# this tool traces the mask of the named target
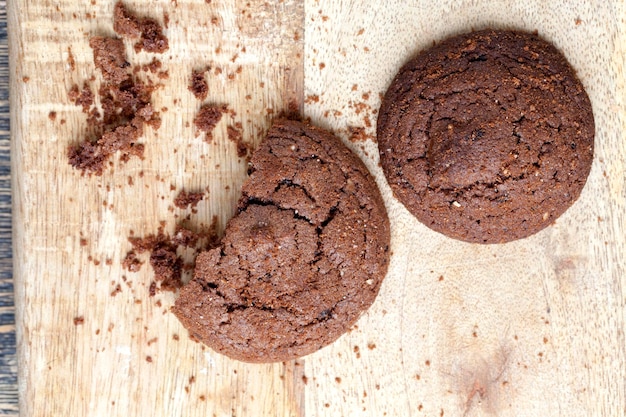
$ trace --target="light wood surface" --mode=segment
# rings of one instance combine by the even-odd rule
[[[112,3],[96,0],[92,4],[61,1],[58,9],[41,0],[14,2],[10,8],[15,267],[21,415],[197,416],[481,416],[620,416],[626,412],[625,294],[626,138],[624,63],[626,54],[625,7],[622,1],[458,1],[366,2],[354,0],[314,1],[161,1],[128,3],[135,11],[161,19],[168,12],[170,49],[162,58],[171,76],[154,95],[156,108],[167,107],[160,130],[145,134],[146,158],[116,165],[101,177],[82,177],[66,164],[65,150],[87,126],[84,115],[66,99],[71,84],[85,82],[94,72],[88,36],[112,32]],[[146,266],[137,275],[121,270],[120,262],[129,247],[126,238],[132,229],[139,236],[155,231],[162,219],[170,232],[182,210],[169,211],[178,189],[210,189],[193,218],[198,224],[218,215],[220,230],[232,214],[247,167],[225,135],[227,124],[240,121],[247,141],[258,144],[271,118],[295,99],[314,123],[334,130],[366,162],[381,188],[392,224],[392,262],[377,301],[350,332],[330,346],[301,360],[271,365],[251,365],[231,361],[189,340],[175,317],[168,312],[175,296],[167,293],[148,298],[151,271]],[[549,228],[527,239],[503,245],[473,245],[444,238],[417,222],[392,195],[380,169],[375,141],[349,142],[356,128],[373,138],[379,97],[402,64],[421,49],[452,34],[486,27],[536,30],[566,54],[587,89],[596,117],[596,150],[591,174],[579,201]],[[219,123],[213,143],[209,145],[188,126],[200,104],[186,88],[190,69],[206,65],[223,68],[222,74],[210,73],[208,102],[228,103],[238,114]],[[152,56],[129,54],[132,63],[147,62]],[[68,46],[76,60],[75,71],[68,64]],[[83,316],[84,324],[75,326],[73,318]],[[58,113],[54,122],[47,117],[50,110]],[[120,282],[122,293],[109,295]]]

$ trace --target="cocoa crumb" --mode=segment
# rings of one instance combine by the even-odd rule
[[[56,120],[57,114],[55,111],[50,111],[48,115],[49,120],[54,121]]]
[[[189,247],[195,247],[200,237],[197,233],[181,225],[178,225],[175,233],[172,238],[172,242],[178,246]]]
[[[174,200],[174,205],[179,208],[184,209],[190,206],[193,208],[197,206],[198,202],[202,200],[205,194],[201,192],[192,193],[194,192],[188,193],[183,189],[179,193]]]
[[[67,50],[68,54],[68,64],[70,68],[70,70],[74,71],[76,68],[76,62],[74,57],[72,51],[71,47],[68,46]]]
[[[94,63],[96,68],[100,70],[105,81],[114,84],[120,84],[130,78],[130,76],[127,70],[130,64],[126,59],[124,44],[121,39],[96,36],[89,39],[89,44],[93,51]]]
[[[349,126],[348,128],[348,132],[350,135],[349,140],[354,143],[355,142],[361,142],[366,141],[366,140],[371,138],[371,136],[367,134],[365,128],[363,127],[357,127]]]
[[[319,96],[320,95],[310,95],[306,97],[305,102],[307,104],[314,102],[314,103],[318,103],[320,99]]]
[[[78,106],[82,106],[82,111],[85,113],[89,113],[90,108],[94,102],[94,95],[89,86],[85,83],[82,90],[79,89],[78,85],[74,84],[68,93],[68,97],[72,102]]]
[[[121,2],[116,2],[114,10],[114,14],[113,27],[115,32],[123,36],[126,36],[130,38],[138,38],[141,34],[139,19],[135,15],[131,14]]]
[[[73,322],[75,326],[82,325],[83,325],[85,320],[84,317],[85,316],[76,316],[78,317],[74,317]]]
[[[133,47],[137,53],[143,50],[152,53],[162,53],[169,49],[168,39],[163,35],[162,28],[158,22],[151,18],[139,18],[128,10],[121,2],[117,2],[114,11],[114,29],[116,33],[134,39],[140,38]]]
[[[101,118],[96,109],[89,113],[90,126],[87,137],[83,142],[71,146],[68,150],[69,164],[85,173],[101,175],[110,157],[118,151],[122,151],[120,161],[125,162],[132,156],[143,157],[144,145],[135,143],[143,133],[144,123],[156,129],[161,125],[158,113],[154,111],[150,102],[152,91],[157,87],[133,80],[126,69],[129,65],[126,59],[123,42],[119,39],[94,37],[89,40],[94,53],[94,63],[103,75],[104,82],[98,93],[100,97],[103,114]],[[69,93],[70,99],[83,106],[83,111],[87,112],[93,101],[93,94],[86,84],[81,93],[76,84]]]
[[[196,98],[201,101],[205,100],[208,94],[208,84],[206,80],[204,75],[206,71],[210,70],[210,68],[203,70],[193,70],[188,88],[192,92]]]
[[[151,363],[153,362],[153,358],[150,356],[146,356],[146,362]]]
[[[113,297],[114,297],[119,293],[121,292],[121,288],[120,284],[117,284],[113,291],[112,291],[110,295]]]
[[[30,79],[31,78],[27,76],[23,76],[22,80],[24,83],[28,83]]]
[[[140,41],[135,44],[134,48],[137,53],[143,49],[144,51],[152,53],[163,53],[169,49],[168,39],[163,35],[161,26],[156,20],[148,18],[143,18],[140,23],[141,33]]]
[[[181,286],[182,266],[183,262],[181,257],[177,255],[177,247],[166,234],[164,234],[160,229],[157,235],[149,235],[145,238],[129,237],[129,240],[137,252],[141,253],[146,251],[150,251],[150,264],[153,269],[155,279],[160,285],[159,289],[167,291],[174,291]]]
[[[223,112],[227,110],[226,106],[219,107],[214,105],[203,105],[200,109],[194,120],[195,126],[200,130],[206,133],[206,141],[209,142],[212,140],[212,132],[215,127],[222,117]]]
[[[152,281],[149,287],[149,297],[153,297],[156,295],[157,285],[155,281]]]
[[[153,58],[151,62],[147,64],[143,65],[142,69],[145,73],[145,71],[149,71],[151,73],[157,73],[162,66],[162,62],[159,60],[155,58]]]
[[[143,262],[138,259],[136,253],[136,252],[132,250],[128,252],[126,256],[122,262],[122,267],[127,270],[131,272],[138,272],[141,268]]]
[[[229,140],[236,144],[237,153],[238,157],[244,157],[248,155],[250,150],[251,152],[250,145],[244,142],[240,123],[238,123],[237,127],[229,126],[227,128],[227,135]]]

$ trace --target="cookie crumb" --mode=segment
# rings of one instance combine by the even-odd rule
[[[84,324],[84,320],[85,322],[84,316],[78,316],[73,319],[73,322],[75,326],[82,325]]]
[[[211,143],[212,137],[212,133],[215,127],[222,117],[222,114],[227,110],[226,106],[205,105],[200,108],[194,120],[195,126],[201,131],[206,133],[206,141]]]
[[[193,70],[190,78],[190,82],[188,88],[194,95],[197,99],[201,101],[205,100],[208,94],[208,84],[205,78],[205,72],[211,69],[210,68],[203,70]]]
[[[179,192],[177,196],[174,200],[174,204],[177,208],[185,209],[190,207],[195,208],[200,201],[204,198],[204,192],[186,192],[184,189]]]

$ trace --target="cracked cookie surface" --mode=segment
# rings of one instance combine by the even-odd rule
[[[401,69],[385,94],[378,118],[377,135],[382,167],[394,194],[419,221],[434,230],[459,240],[481,243],[499,243],[527,237],[550,225],[579,197],[588,176],[593,158],[594,122],[590,101],[582,85],[564,57],[557,49],[536,35],[520,32],[485,30],[451,38],[419,54]]]
[[[229,221],[220,247],[202,253],[198,256],[193,279],[182,289],[173,311],[193,336],[215,350],[235,359],[251,362],[285,361],[311,353],[332,342],[349,329],[375,299],[389,264],[389,221],[377,186],[361,160],[329,132],[293,121],[281,121],[274,125],[251,159],[250,175],[244,184],[237,215]]]

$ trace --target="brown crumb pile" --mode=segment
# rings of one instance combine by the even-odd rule
[[[188,88],[194,95],[197,99],[201,101],[205,100],[208,94],[208,84],[205,78],[205,74],[206,70],[193,70]]]
[[[154,296],[158,290],[175,291],[182,286],[182,270],[193,269],[193,264],[184,265],[183,259],[178,253],[178,248],[193,248],[197,251],[213,249],[219,245],[220,239],[217,229],[218,216],[213,216],[211,224],[207,226],[202,226],[199,231],[195,231],[182,224],[178,224],[174,236],[169,236],[161,226],[156,234],[151,234],[143,238],[131,236],[129,240],[133,247],[122,262],[123,267],[132,272],[138,272],[143,264],[136,255],[150,252],[149,262],[154,272],[154,279],[149,288],[150,296]]]
[[[235,143],[238,157],[245,157],[249,155],[253,150],[251,145],[247,143],[243,140],[242,128],[241,123],[236,123],[236,126],[228,126],[227,131],[228,139],[234,143]]]
[[[79,89],[78,85],[74,85],[71,89],[68,94],[68,98],[75,104],[82,107],[84,113],[89,113],[89,111],[94,102],[94,96],[88,84],[85,84],[82,90]]]
[[[177,245],[173,243],[168,235],[160,231],[155,235],[149,235],[144,238],[130,237],[129,240],[137,253],[150,252],[150,264],[153,268],[155,281],[159,283],[161,290],[174,291],[182,286],[181,277],[182,275],[183,261],[181,257],[177,255]]]
[[[184,227],[178,224],[175,234],[172,236],[171,241],[177,245],[183,247],[195,247],[200,237],[199,235],[191,230]]]
[[[68,148],[69,164],[85,173],[101,175],[110,157],[117,151],[121,151],[121,161],[126,162],[133,156],[143,157],[144,145],[136,142],[143,135],[145,123],[157,130],[161,123],[159,115],[153,108],[151,102],[152,92],[158,87],[151,83],[147,84],[133,78],[130,72],[130,64],[127,59],[123,41],[118,38],[94,36],[90,39],[89,44],[92,49],[95,67],[102,73],[103,82],[98,92],[102,110],[102,114],[94,107],[94,94],[86,83],[81,91],[76,84],[69,92],[69,99],[83,108],[83,112],[89,114],[89,125],[86,138],[81,142]],[[146,21],[152,25],[153,21],[149,19],[139,19],[128,13],[122,4],[118,3],[115,9],[114,27],[117,32],[124,36],[135,37]],[[161,68],[154,59],[148,69]],[[158,48],[149,51],[163,52]]]
[[[209,142],[212,140],[212,132],[215,127],[222,117],[222,114],[227,110],[226,106],[205,105],[200,108],[194,120],[195,126],[200,130],[206,133],[206,141]]]
[[[149,18],[139,18],[132,13],[120,2],[115,4],[114,15],[114,29],[116,33],[134,39],[140,38],[133,47],[137,53],[142,50],[153,53],[163,53],[169,49],[169,45],[168,40],[163,33],[161,25],[156,20]]]
[[[193,208],[197,207],[198,202],[202,200],[205,194],[201,192],[194,193],[193,191],[189,193],[182,189],[174,200],[174,205],[179,208],[184,209],[190,206]]]

